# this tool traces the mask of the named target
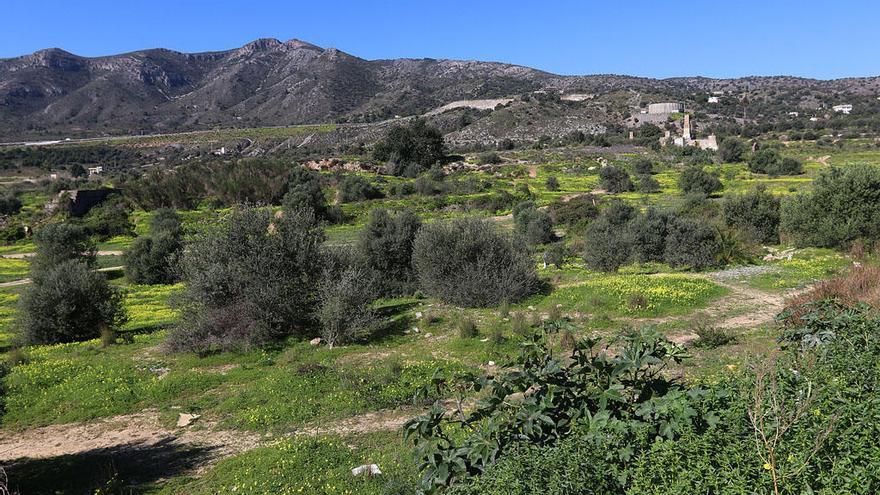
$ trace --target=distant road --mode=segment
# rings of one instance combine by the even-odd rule
[[[25,285],[29,284],[33,281],[29,278],[17,280],[6,282],[0,283],[0,288],[4,288]],[[116,271],[124,269],[124,266],[115,266],[102,268],[95,270],[98,272],[109,272]]]
[[[36,253],[32,252],[28,252],[26,253],[18,253],[6,254],[0,255],[2,258],[11,259],[24,259],[29,258],[35,256]],[[123,251],[111,250],[106,251],[97,251],[97,256],[121,256],[125,253]]]

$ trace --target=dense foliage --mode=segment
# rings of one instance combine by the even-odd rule
[[[418,216],[408,209],[393,213],[385,209],[376,209],[371,211],[367,223],[361,231],[358,241],[358,251],[363,256],[366,266],[374,272],[375,282],[380,288],[379,292],[385,295],[399,295],[411,293],[415,290],[417,283],[413,262],[413,247],[416,236],[422,224]]]
[[[783,312],[782,348],[752,370],[737,373],[708,388],[687,387],[652,373],[670,359],[683,357],[676,348],[646,330],[629,338],[614,355],[587,353],[594,342],[579,343],[571,363],[557,361],[540,345],[530,344],[515,364],[516,372],[467,382],[487,393],[472,412],[463,414],[437,409],[407,425],[407,433],[417,446],[423,470],[422,490],[432,493],[452,484],[447,493],[491,495],[562,494],[823,493],[874,494],[880,486],[880,450],[875,402],[880,401],[880,370],[875,366],[880,350],[880,320],[866,306],[844,307],[834,302],[824,301],[793,309],[800,317],[792,318]],[[465,435],[453,434],[453,425],[463,430]]]
[[[468,307],[490,306],[508,302],[516,302],[538,290],[538,279],[535,269],[535,264],[526,246],[516,239],[501,233],[490,222],[476,219],[460,219],[446,222],[440,222],[423,226],[414,240],[413,263],[423,292],[451,304]]]
[[[609,165],[601,168],[599,172],[599,186],[609,193],[613,194],[631,191],[635,188],[628,173],[625,169]]]
[[[373,158],[378,161],[388,163],[388,173],[393,175],[414,177],[440,160],[444,157],[444,145],[443,134],[437,129],[428,125],[423,119],[416,119],[407,125],[394,125],[374,147],[373,152]]]
[[[716,175],[709,173],[699,166],[690,166],[683,171],[679,177],[678,184],[683,193],[688,194],[698,194],[708,196],[723,189],[723,185]]]
[[[556,237],[553,230],[553,223],[549,215],[545,212],[536,208],[533,202],[526,202],[519,205],[515,208],[513,213],[516,232],[530,244],[534,245],[539,244],[545,244],[553,241]]]
[[[246,349],[263,345],[289,335],[305,336],[310,333],[324,257],[321,247],[325,237],[311,210],[287,210],[281,215],[250,207],[238,207],[220,225],[197,234],[185,251],[181,261],[182,272],[186,287],[180,322],[169,336],[169,344],[172,349],[204,353],[219,350]]]
[[[31,263],[31,273],[32,283],[26,287],[19,301],[19,317],[18,324],[24,344],[50,344],[92,339],[100,336],[102,330],[114,330],[126,321],[121,292],[109,285],[104,274],[92,270],[95,263],[95,247],[83,228],[74,225],[59,223],[46,225],[38,231],[34,238],[37,248],[36,254]]]
[[[880,168],[867,165],[853,165],[845,168],[834,168],[821,172],[815,181],[811,191],[802,192],[783,202],[781,213],[781,230],[790,237],[798,246],[813,246],[826,247],[845,246],[857,239],[873,240],[880,238]]]
[[[744,194],[726,196],[723,205],[723,215],[725,223],[729,227],[737,229],[742,232],[748,237],[762,243],[775,244],[779,242],[780,204],[780,199],[768,191],[763,186],[759,186]]]
[[[25,290],[20,299],[20,327],[23,344],[52,344],[93,339],[100,336],[102,329],[114,329],[126,322],[126,315],[122,305],[122,293],[108,284],[103,273],[92,271],[85,262],[73,259],[63,262],[34,278],[34,282]]]
[[[183,248],[183,232],[179,217],[175,210],[165,209],[160,209],[155,211],[150,222],[150,235],[136,238],[124,255],[126,277],[133,283],[140,284],[168,284],[176,282],[179,278],[178,262]]]

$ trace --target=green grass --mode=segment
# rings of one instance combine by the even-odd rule
[[[748,285],[763,290],[780,290],[800,288],[820,280],[828,278],[839,273],[852,264],[849,259],[837,252],[827,249],[805,249],[796,251],[791,260],[772,261],[765,264],[775,267],[775,271],[764,273],[747,278]]]
[[[223,493],[250,494],[276,494],[377,495],[391,493],[412,493],[412,487],[409,482],[417,476],[415,467],[406,452],[406,448],[396,433],[370,434],[357,438],[326,437],[285,439],[273,445],[256,449],[221,461],[199,479],[176,479],[158,493],[165,495],[178,494],[194,495]],[[383,474],[375,477],[353,477],[350,469],[364,464],[378,464]],[[351,448],[354,443],[359,448]]]
[[[558,305],[563,312],[593,313],[602,313],[612,316],[628,316],[653,317],[686,313],[704,307],[713,300],[726,294],[728,290],[702,278],[680,274],[633,275],[623,274],[592,274],[585,277],[582,283],[557,290],[542,300],[540,306],[547,308]]]
[[[0,258],[0,282],[7,282],[22,279],[27,277],[29,272],[29,264],[27,260],[23,259],[14,259]]]

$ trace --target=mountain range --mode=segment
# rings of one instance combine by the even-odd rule
[[[797,93],[802,100],[791,104],[820,106],[835,97],[880,95],[880,77],[868,77],[827,81],[789,77],[756,77],[737,79],[677,78],[660,80],[614,75],[561,76],[522,66],[491,62],[423,59],[365,60],[333,48],[323,48],[298,40],[260,39],[233,50],[187,54],[165,49],[151,49],[117,55],[88,58],[54,48],[19,57],[0,60],[0,138],[73,135],[78,136],[178,131],[223,127],[248,127],[341,122],[374,122],[398,116],[419,115],[457,100],[512,97],[537,91],[573,92],[594,95],[627,92],[658,98],[690,99],[697,92],[724,91],[731,93],[750,91],[763,96],[780,91]]]

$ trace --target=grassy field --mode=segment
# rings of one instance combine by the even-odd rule
[[[85,486],[89,491],[176,494],[341,493],[358,494],[407,493],[418,473],[397,426],[385,428],[350,427],[366,414],[374,422],[420,413],[427,402],[413,398],[416,391],[430,383],[437,368],[460,374],[493,371],[511,360],[529,334],[543,331],[549,318],[564,317],[575,335],[594,335],[610,340],[634,326],[651,323],[671,337],[690,336],[694,321],[708,314],[716,318],[747,317],[769,299],[749,300],[747,289],[781,302],[786,293],[843,271],[853,263],[845,253],[822,249],[799,249],[790,260],[755,262],[763,271],[722,282],[715,274],[674,270],[663,264],[627,265],[614,275],[591,271],[575,256],[561,268],[538,268],[547,290],[506,308],[462,309],[422,296],[377,301],[384,322],[374,338],[341,347],[312,346],[306,341],[287,341],[266,349],[204,356],[168,353],[162,344],[179,316],[173,300],[183,285],[132,286],[119,271],[111,274],[112,284],[125,292],[124,303],[130,317],[117,345],[103,346],[100,340],[69,344],[27,347],[16,353],[4,380],[6,392],[3,429],[14,432],[73,422],[88,422],[147,411],[158,416],[163,431],[174,431],[180,412],[201,414],[190,433],[229,432],[259,441],[260,447],[227,455],[214,464],[207,453],[178,446],[170,451],[141,450],[135,457],[169,455],[182,469],[149,474],[125,451],[64,456],[27,464],[10,472],[23,486],[72,494],[71,486]],[[329,245],[353,244],[372,208],[414,208],[427,223],[462,215],[494,218],[500,228],[511,228],[510,206],[491,211],[471,206],[476,201],[509,193],[526,200],[520,189],[526,185],[538,206],[598,189],[598,158],[631,169],[637,154],[583,156],[568,150],[519,150],[506,155],[512,162],[491,173],[470,172],[459,178],[476,177],[490,186],[473,194],[393,197],[342,205],[345,223],[327,227]],[[761,183],[780,196],[803,191],[826,164],[880,163],[880,151],[874,149],[826,150],[799,143],[783,149],[786,154],[808,159],[804,175],[777,178],[750,173],[744,163],[707,166],[719,175],[726,189],[721,194],[745,192]],[[762,321],[731,329],[736,340],[720,349],[689,347],[692,358],[673,371],[693,380],[714,380],[743,366],[748,358],[766,352],[776,344],[773,322]],[[656,194],[627,193],[616,196],[638,207],[681,205],[684,200],[676,184],[682,168],[673,160],[658,161],[655,177],[661,188]],[[0,288],[0,340],[7,353],[13,340],[17,300],[24,287]],[[248,130],[248,137],[276,138],[334,130],[332,126]],[[184,225],[190,232],[229,211],[206,208],[180,212]],[[25,278],[29,272],[27,260],[0,259],[0,282]],[[353,478],[349,469],[365,463],[380,464],[382,477]],[[124,250],[132,243],[133,235],[100,242],[100,250]],[[136,235],[146,235],[151,214],[139,211],[132,214]],[[223,139],[246,134],[232,130],[195,134],[193,139]],[[28,240],[0,247],[0,254],[34,251]],[[477,335],[461,336],[457,321],[473,320]],[[100,256],[98,267],[121,266],[119,256]],[[555,352],[565,352],[561,334],[548,335]],[[125,143],[162,143],[162,137],[126,139]],[[549,191],[545,182],[550,175],[559,179],[560,190]],[[338,427],[314,436],[307,432],[328,425]],[[407,179],[387,179],[385,187]],[[141,475],[135,488],[125,484]]]

